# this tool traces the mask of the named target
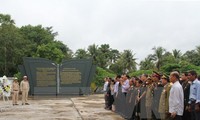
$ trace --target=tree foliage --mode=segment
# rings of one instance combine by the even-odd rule
[[[18,69],[17,69],[19,64],[22,64],[22,58],[25,57],[40,57],[47,58],[54,61],[58,63],[63,59],[67,59],[72,58],[72,51],[65,45],[61,42],[54,39],[56,38],[57,32],[53,32],[53,31],[52,27],[44,27],[41,25],[33,26],[31,25],[23,26],[20,28],[16,27],[15,24],[14,20],[12,19],[10,15],[2,14],[0,14],[0,55],[1,53],[0,62],[0,75],[3,76],[3,75],[12,76],[16,73],[18,73]]]
[[[102,85],[102,81],[104,77],[108,76],[113,77],[117,74],[128,73],[132,76],[138,75],[144,73],[151,74],[152,70],[156,70],[167,74],[176,69],[182,72],[190,70],[196,70],[200,75],[200,45],[196,46],[194,49],[186,51],[184,54],[180,50],[174,49],[171,52],[160,46],[152,48],[152,53],[148,55],[142,60],[137,65],[135,55],[141,53],[135,53],[131,50],[125,50],[121,52],[116,49],[111,48],[109,44],[105,44],[97,45],[95,44],[89,45],[87,49],[78,49],[73,55],[73,51],[66,45],[59,40],[55,39],[58,33],[53,31],[53,27],[45,27],[41,25],[31,26],[33,25],[26,25],[19,28],[15,25],[15,21],[11,17],[10,15],[4,14],[0,14],[0,56],[0,76],[6,75],[8,76],[19,75],[17,68],[18,65],[22,63],[22,57],[39,57],[46,58],[59,63],[64,59],[69,59],[73,58],[78,59],[92,59],[94,64],[98,66],[95,79],[95,84]],[[139,66],[139,70],[137,70],[137,66]]]

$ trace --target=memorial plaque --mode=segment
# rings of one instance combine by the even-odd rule
[[[81,83],[81,73],[78,69],[74,68],[65,68],[61,71],[60,75],[61,73],[61,84],[65,85],[66,84]]]
[[[54,68],[36,68],[36,85],[37,87],[41,87],[44,86],[42,87],[47,86],[55,86],[56,84],[56,80],[55,82],[56,78],[56,69]]]
[[[47,59],[41,58],[34,58],[27,57],[23,58],[23,65],[20,66],[22,75],[27,75],[29,80],[30,86],[30,94],[34,95],[37,94],[57,94],[55,95],[62,94],[89,94],[90,90],[90,85],[95,72],[96,67],[92,64],[92,60],[90,59],[66,60],[64,61],[60,64],[55,64],[54,62]]]

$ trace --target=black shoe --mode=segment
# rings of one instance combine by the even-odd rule
[[[31,105],[29,103],[25,103],[25,105]]]
[[[15,105],[14,103],[13,106]]]
[[[24,103],[21,104],[24,105]]]
[[[20,104],[16,104],[14,105],[18,105]]]

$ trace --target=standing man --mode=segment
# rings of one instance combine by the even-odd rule
[[[108,77],[105,77],[104,80],[104,85],[103,90],[104,94],[105,106],[104,108],[107,109],[108,107],[108,100],[107,93],[108,81]]]
[[[158,111],[159,105],[159,101],[162,91],[163,87],[160,81],[161,76],[158,72],[154,71],[153,72],[152,76],[153,84],[153,88],[152,95],[153,93],[152,108],[152,119],[156,119],[156,120],[160,119],[160,115]]]
[[[191,112],[191,119],[189,120],[199,120],[200,118],[200,81],[198,81],[197,76],[197,75],[196,71],[189,71],[188,73],[188,77],[191,82],[192,82],[190,88],[189,103],[189,109]]]
[[[16,105],[18,105],[18,101],[19,89],[19,83],[17,78],[14,78],[14,80],[12,84],[11,90],[12,94],[12,100],[13,106]]]
[[[147,120],[151,120],[152,116],[152,108],[153,94],[152,96],[153,88],[152,81],[151,77],[149,77],[146,82],[146,87],[147,87],[146,91],[145,102],[146,112],[146,116]]]
[[[115,97],[118,93],[119,81],[120,81],[121,75],[117,75],[115,79],[114,91]]]
[[[146,84],[148,76],[147,74],[142,74],[140,80],[141,78],[142,83],[141,90],[141,97],[142,95],[140,102],[140,116],[141,120],[145,120],[147,117],[146,112],[146,108],[145,106],[146,102],[145,104],[146,100],[146,96],[147,84]]]
[[[179,81],[179,73],[175,71],[176,72],[171,72],[170,76],[170,80],[173,84],[170,91],[169,100],[169,113],[171,114],[171,118],[174,120],[182,120],[183,111],[184,107],[184,98],[183,89]]]
[[[125,75],[122,75],[122,81],[120,81],[121,86],[122,88],[122,92],[125,96],[126,97],[127,92],[130,86],[129,83],[129,78],[130,78],[127,74],[123,74]]]
[[[188,73],[187,72],[183,72],[181,75],[182,83],[181,81],[182,85],[184,94],[184,109],[183,116],[183,120],[190,120],[191,118],[190,113],[188,107],[189,109],[189,103],[188,105],[189,100],[190,88],[190,82],[188,80]]]
[[[172,84],[169,83],[169,77],[167,75],[163,75],[161,79],[162,85],[164,86],[160,97],[159,106],[158,113],[159,111],[161,120],[166,120],[170,118],[168,117],[170,117],[168,113],[169,111],[169,97],[170,91]]]
[[[29,88],[29,83],[26,75],[25,77],[24,75],[23,79],[20,84],[20,90],[22,93],[22,105],[29,105],[28,100],[28,94],[29,90],[30,86]]]

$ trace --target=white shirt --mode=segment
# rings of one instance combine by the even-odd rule
[[[119,82],[117,81],[114,86],[114,93],[118,93],[118,90]]]
[[[127,93],[128,90],[130,86],[129,84],[129,80],[128,79],[124,81],[122,85],[122,91],[123,93]]]
[[[183,115],[184,103],[184,98],[183,89],[178,80],[172,85],[170,92],[169,99],[169,113],[173,113],[174,112],[178,115],[182,116]]]
[[[106,92],[108,86],[108,82],[107,80],[104,84],[104,86],[103,91]]]

